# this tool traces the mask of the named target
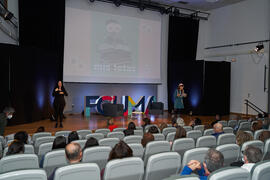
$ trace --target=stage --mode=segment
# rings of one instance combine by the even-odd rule
[[[63,121],[63,128],[54,128],[55,122],[48,119],[35,122],[21,125],[11,126],[6,127],[5,131],[5,135],[11,134],[20,131],[25,131],[30,134],[35,133],[36,129],[41,126],[44,126],[46,132],[52,132],[53,134],[57,131],[64,130],[69,130],[73,131],[81,129],[92,129],[90,130],[101,128],[107,128],[107,119],[110,118],[97,114],[91,114],[90,118],[85,117],[80,114],[65,114],[66,118]],[[115,117],[115,124],[119,127],[127,127],[128,122],[132,120],[138,126],[143,125],[142,119],[145,117],[149,117],[152,123],[159,125],[164,122],[167,123],[171,123],[172,115],[165,111],[163,115],[151,115],[147,116],[140,114],[135,114],[130,117]],[[197,117],[201,119],[203,124],[206,125],[206,128],[209,128],[209,124],[215,119],[215,116],[196,116],[180,115],[184,119],[186,126],[192,119]],[[235,119],[235,115],[231,114],[232,115],[224,116],[223,115],[222,120]]]

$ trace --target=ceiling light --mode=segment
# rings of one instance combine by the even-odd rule
[[[264,45],[261,43],[259,43],[254,50],[257,52],[262,52],[264,49]]]
[[[114,0],[114,3],[116,7],[119,7],[121,4],[121,0]]]
[[[213,3],[220,1],[218,0],[206,0],[206,2]]]

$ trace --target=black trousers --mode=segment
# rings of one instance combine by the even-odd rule
[[[60,123],[62,123],[63,117],[63,112],[65,105],[66,104],[60,103],[55,102],[54,105],[54,107],[55,119],[57,123],[59,118],[60,119]]]

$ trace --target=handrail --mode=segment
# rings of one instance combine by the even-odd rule
[[[248,115],[248,107],[252,108],[254,110],[258,113],[261,113],[266,114],[266,112],[265,112],[260,108],[253,103],[247,99],[245,99],[246,103],[245,102],[246,106],[246,115]]]

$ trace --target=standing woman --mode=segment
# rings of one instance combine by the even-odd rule
[[[63,112],[65,105],[65,101],[64,96],[68,96],[68,95],[63,85],[62,86],[62,81],[58,81],[58,82],[52,94],[55,97],[54,100],[53,106],[54,104],[55,117],[56,121],[55,128],[57,128],[58,124],[58,117],[60,120],[60,128],[64,127],[63,126],[62,124],[63,116]]]
[[[184,91],[184,85],[181,83],[180,83],[174,93],[174,110],[176,114],[180,114],[180,112],[183,108],[184,110],[183,97],[184,99],[187,95]]]

